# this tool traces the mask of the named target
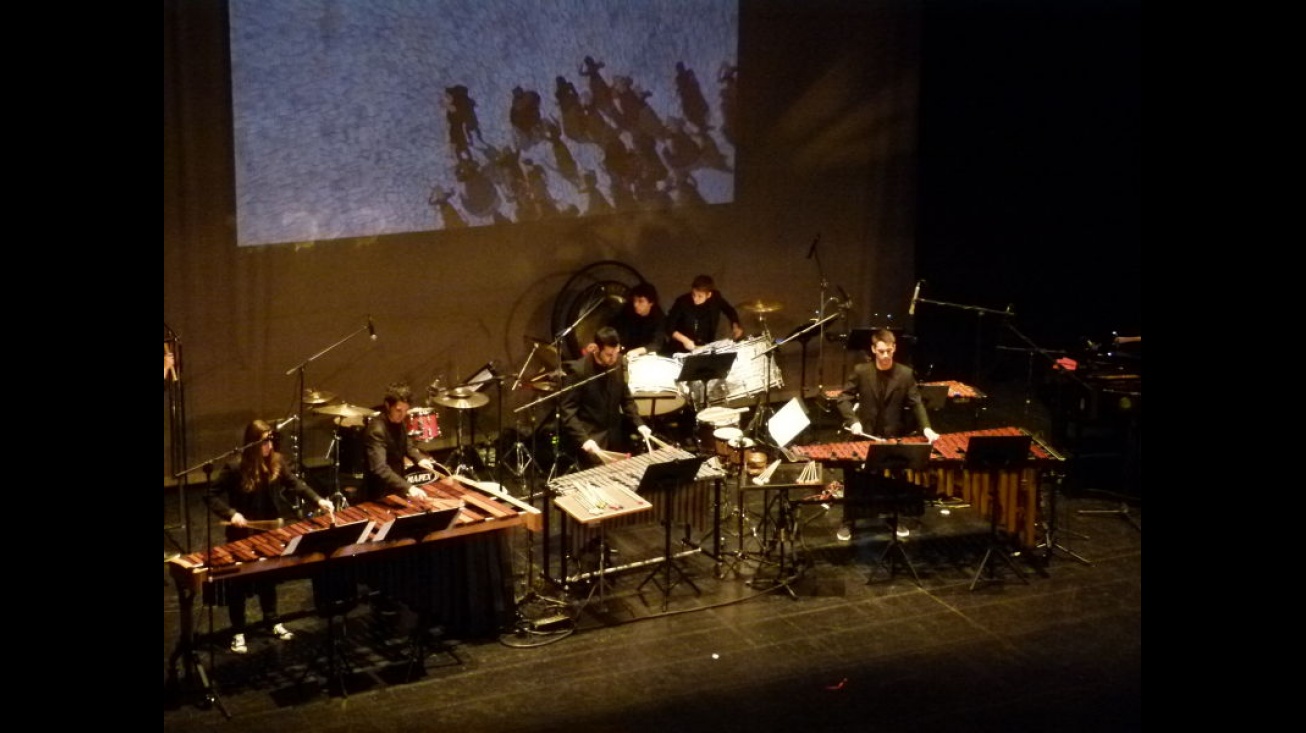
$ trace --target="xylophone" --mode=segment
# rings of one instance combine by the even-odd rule
[[[1060,464],[1064,459],[1059,453],[1035,436],[1031,441],[1029,461],[1024,467],[1009,470],[976,472],[964,468],[965,451],[971,437],[1025,435],[1029,432],[1014,426],[943,434],[933,444],[927,471],[906,471],[907,480],[933,491],[935,495],[947,498],[958,498],[975,506],[984,517],[990,512],[989,483],[996,479],[998,483],[997,497],[1004,530],[1018,538],[1027,547],[1034,547],[1038,543],[1037,530],[1038,490],[1043,472]],[[865,461],[870,440],[792,447],[792,453],[813,460],[837,465],[847,470],[856,470],[856,464]],[[924,437],[909,437],[900,442],[926,442]]]
[[[462,482],[449,486],[434,482],[421,486],[431,501],[420,503],[393,494],[377,502],[366,502],[334,512],[334,523],[325,514],[230,542],[168,560],[168,565],[179,594],[181,640],[174,658],[190,649],[194,635],[194,597],[208,584],[264,579],[276,582],[316,577],[326,572],[330,561],[353,559],[382,567],[410,562],[415,547],[428,547],[445,540],[524,526],[533,530],[539,527],[540,511],[488,484],[478,484],[458,478]],[[449,527],[420,537],[379,538],[399,519],[432,510],[456,508],[459,513]],[[332,552],[312,551],[311,537],[334,527],[358,527],[357,543],[347,544]],[[308,551],[286,553],[297,546],[309,547]]]
[[[618,506],[599,515],[605,532],[645,523],[652,519],[659,522],[668,521],[703,527],[711,523],[715,531],[717,518],[714,506],[718,497],[713,494],[713,486],[719,492],[719,480],[725,476],[725,471],[707,462],[700,465],[693,482],[675,491],[657,491],[648,496],[639,496],[637,490],[644,472],[651,464],[694,458],[698,456],[674,446],[657,448],[653,451],[558,477],[548,483],[556,497],[553,503],[564,510],[562,534],[563,552],[561,577],[566,578],[566,556],[576,556],[582,547],[599,539],[599,522],[577,521],[572,515],[580,516],[579,505],[593,503],[582,497],[598,489],[600,494],[618,498]],[[620,501],[622,496],[635,501]],[[639,511],[650,508],[653,512]]]

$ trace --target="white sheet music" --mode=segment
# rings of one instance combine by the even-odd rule
[[[807,415],[800,399],[795,396],[769,419],[767,425],[771,436],[777,446],[786,447],[806,428],[810,425],[810,420]]]

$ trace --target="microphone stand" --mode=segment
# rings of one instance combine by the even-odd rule
[[[771,381],[771,371],[772,359],[767,359],[766,364],[765,390],[750,422],[748,431],[754,439],[760,441],[760,429],[767,419],[763,414],[769,411],[769,396]],[[751,358],[755,359],[765,357],[782,346],[817,328],[822,328],[827,323],[841,316],[842,310],[823,317],[783,339],[777,340],[775,344],[760,352]]]
[[[298,419],[295,436],[294,463],[297,477],[304,478],[304,471],[301,458],[304,426],[304,396],[306,392],[306,366],[363,332],[372,330],[374,339],[376,337],[370,317],[368,323],[318,352],[285,372],[286,377],[297,373],[296,414]]]
[[[1015,315],[1010,304],[1002,311],[994,309],[917,297],[916,302],[955,308],[976,313],[978,317],[976,323],[976,336],[974,380],[979,384],[981,373],[982,333],[982,317],[987,314],[991,314],[1010,317]]]
[[[184,613],[188,621],[178,648],[173,652],[171,664],[175,667],[178,656],[184,656],[184,666],[188,680],[193,675],[198,677],[205,704],[215,704],[228,720],[232,717],[222,701],[216,685],[195,652],[195,632],[191,622],[194,597],[193,590],[178,580],[177,586]],[[212,476],[214,465],[263,442],[262,438],[232,449],[174,474],[173,478],[183,482],[186,476],[198,470],[203,469],[210,496],[206,498],[206,505],[210,505],[213,491]],[[214,603],[207,606],[207,634],[209,641],[209,667],[214,666],[214,605],[217,599],[216,591],[213,596]],[[206,547],[204,555],[206,565],[210,563],[214,546],[212,534],[214,521],[210,518],[206,523]],[[206,573],[204,582],[213,585],[212,572]],[[205,597],[201,591],[201,600]]]
[[[811,245],[810,256],[815,259],[820,281],[820,290],[819,297],[820,303],[816,312],[817,324],[822,324],[826,321],[825,312],[827,301],[826,293],[829,284],[824,274],[820,259],[818,247],[820,238],[819,233]],[[824,367],[824,328],[818,337],[818,345],[817,392],[818,396],[823,392]],[[805,399],[806,384],[800,386],[800,396]]]

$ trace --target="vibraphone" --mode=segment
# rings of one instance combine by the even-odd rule
[[[989,487],[996,474],[998,503],[1002,527],[1029,549],[1038,543],[1037,531],[1038,489],[1043,472],[1061,463],[1065,459],[1048,445],[1035,437],[1031,442],[1029,461],[1024,467],[998,471],[969,471],[964,466],[965,452],[971,436],[1013,436],[1029,434],[1024,430],[1013,426],[943,434],[933,445],[927,471],[906,471],[906,480],[932,490],[938,496],[961,499],[975,507],[983,517],[991,512]],[[870,440],[792,447],[792,452],[806,458],[848,469],[856,469],[856,464],[866,460]],[[900,442],[925,442],[924,437],[912,437]]]
[[[541,512],[492,486],[468,482],[447,486],[432,482],[421,487],[431,499],[429,507],[393,494],[377,502],[366,502],[334,512],[335,524],[323,515],[262,532],[240,540],[170,559],[168,565],[179,595],[181,639],[173,659],[192,648],[194,636],[194,597],[208,584],[238,582],[254,579],[268,579],[276,582],[312,578],[324,572],[332,562],[348,559],[377,564],[402,564],[412,557],[413,548],[452,539],[524,526],[535,532],[540,526]],[[449,527],[417,538],[373,539],[398,519],[433,509],[458,508],[458,515]],[[331,552],[310,551],[287,554],[287,547],[313,545],[305,539],[336,526],[357,526],[361,541],[345,545]]]
[[[693,482],[673,490],[658,490],[646,496],[638,496],[637,490],[645,470],[652,464],[694,458],[694,454],[675,447],[663,447],[647,453],[555,478],[548,485],[556,496],[555,503],[560,506],[593,487],[612,490],[607,493],[614,495],[634,494],[651,505],[652,512],[616,511],[602,521],[603,532],[644,524],[650,521],[684,523],[699,527],[713,526],[714,534],[713,552],[719,555],[719,518],[715,509],[720,497],[720,483],[726,472],[706,462],[699,467]],[[565,510],[562,514],[562,558],[560,564],[560,578],[567,580],[567,555],[577,556],[582,548],[599,539],[598,523],[583,523],[575,520]],[[630,566],[646,565],[651,561],[643,561]]]

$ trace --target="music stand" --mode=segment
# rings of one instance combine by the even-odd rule
[[[324,554],[324,567],[319,576],[322,580],[320,589],[315,589],[315,603],[319,615],[326,615],[328,628],[328,686],[332,680],[338,685],[341,695],[347,697],[347,691],[344,680],[344,668],[349,666],[336,634],[335,616],[343,616],[354,604],[352,600],[340,597],[341,589],[331,572],[331,558],[341,548],[366,541],[375,525],[374,520],[332,526],[293,537],[282,553],[283,557],[295,555],[304,556],[319,553]],[[306,676],[310,668],[305,670]]]
[[[688,458],[650,464],[644,471],[636,491],[642,496],[648,497],[652,492],[670,492],[685,484],[693,482],[706,457],[696,456]],[[662,522],[664,529],[664,555],[662,560],[637,587],[638,591],[651,581],[662,591],[662,610],[666,612],[670,591],[682,581],[694,589],[696,595],[701,595],[701,591],[688,576],[672,555],[671,548],[671,526],[674,501],[664,496],[667,510]],[[679,579],[673,583],[671,576],[673,569]],[[660,571],[664,574],[663,582],[659,582],[657,576]]]
[[[1031,436],[1026,435],[1010,436],[973,436],[969,438],[964,457],[964,468],[968,471],[987,471],[989,475],[990,534],[988,546],[970,586],[974,590],[985,568],[989,567],[989,581],[998,581],[990,561],[995,555],[1005,562],[1023,583],[1028,584],[1028,580],[1019,569],[1000,541],[998,534],[998,513],[999,509],[998,490],[1000,471],[1022,468],[1029,461]]]
[[[738,355],[734,352],[708,353],[687,356],[675,381],[680,382],[689,382],[700,381],[704,383],[703,396],[703,402],[707,399],[706,383],[711,380],[725,378],[729,373]],[[692,388],[688,390],[695,420],[696,420],[699,406],[693,396]],[[705,451],[707,447],[699,445],[700,452]]]
[[[920,577],[906,552],[898,535],[898,530],[904,485],[916,489],[903,475],[906,470],[923,471],[927,469],[932,447],[930,443],[869,443],[866,458],[859,470],[868,477],[868,490],[874,483],[886,483],[890,488],[889,499],[891,507],[890,540],[868,577],[867,584],[873,583],[878,567],[885,567],[891,581],[894,576],[899,559],[910,571],[919,586],[923,587]],[[875,475],[890,472],[887,478]]]
[[[447,529],[453,525],[460,513],[461,505],[447,508],[395,517],[379,528],[373,541],[410,539],[420,541],[429,534]]]
[[[949,386],[946,384],[919,384],[918,388],[924,405],[929,412],[937,412],[946,407],[949,393]]]

